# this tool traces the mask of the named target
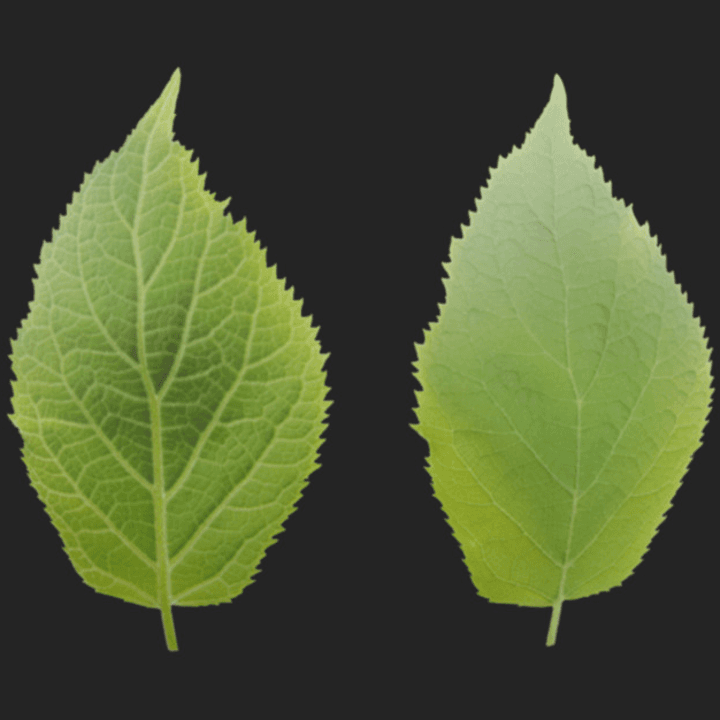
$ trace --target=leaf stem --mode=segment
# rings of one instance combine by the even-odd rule
[[[173,651],[178,651],[178,647],[172,614],[172,606],[168,599],[161,609],[162,619],[165,637],[168,650]]]
[[[551,619],[546,642],[546,646],[550,647],[555,645],[558,627],[561,613],[562,605],[564,599],[561,594],[553,605]]]

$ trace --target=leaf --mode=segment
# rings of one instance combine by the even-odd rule
[[[614,198],[598,167],[571,139],[564,86],[556,74],[550,101],[522,147],[500,160],[459,242],[452,241],[444,307],[418,347],[417,376],[420,383],[417,432],[429,442],[429,464],[434,490],[446,514],[478,592],[492,602],[553,607],[547,645],[555,643],[562,602],[605,591],[623,582],[642,559],[700,442],[712,397],[709,350],[699,321],[666,266],[658,245],[623,202]]]
[[[301,305],[267,265],[264,252],[242,221],[234,225],[224,208],[208,191],[189,150],[173,140],[172,129],[181,76],[178,68],[160,96],[122,146],[86,176],[49,244],[43,244],[35,285],[35,297],[12,345],[14,422],[24,439],[24,458],[30,479],[57,529],[76,571],[96,591],[161,611],[168,649],[177,650],[171,607],[208,605],[229,601],[251,583],[259,563],[293,508],[315,466],[327,409],[324,361],[310,318],[301,316]]]

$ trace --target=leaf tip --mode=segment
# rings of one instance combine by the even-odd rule
[[[553,85],[548,105],[562,111],[567,117],[567,93],[563,82],[560,76],[556,73],[553,80]]]
[[[553,88],[551,94],[551,98],[557,94],[559,100],[566,96],[566,92],[565,89],[564,84],[560,76],[556,73],[553,80]]]
[[[148,123],[163,126],[167,129],[169,135],[172,136],[172,129],[176,112],[176,107],[180,86],[181,73],[179,66],[173,73],[157,100],[149,110],[141,122],[141,124]]]
[[[174,96],[175,99],[179,91],[181,75],[180,67],[177,67],[171,76],[163,91],[161,97],[166,96]]]
[[[177,99],[179,93],[181,76],[180,68],[178,66],[173,73],[170,79],[166,85],[160,97],[158,102],[160,106],[168,105],[174,116]]]

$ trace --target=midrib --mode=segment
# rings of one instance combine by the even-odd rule
[[[139,248],[138,227],[142,203],[145,194],[147,177],[147,150],[152,140],[148,139],[143,156],[138,205],[133,221],[132,234],[132,242],[136,268],[137,290],[137,342],[139,367],[150,411],[153,465],[152,491],[154,515],[155,541],[155,559],[157,583],[157,600],[161,614],[168,650],[178,650],[172,615],[172,611],[167,532],[167,518],[160,408],[158,396],[153,385],[148,369],[145,341],[144,319],[146,296],[143,280],[142,261]]]
[[[557,234],[555,232],[555,246],[558,259],[558,263],[563,279],[565,306],[564,310],[565,344],[566,361],[569,378],[571,382],[575,396],[577,409],[575,478],[572,503],[565,554],[562,566],[557,595],[552,607],[552,613],[546,641],[547,647],[555,644],[558,627],[563,603],[565,599],[565,586],[568,569],[571,565],[570,552],[579,493],[581,433],[582,421],[582,398],[579,394],[573,371],[568,337],[569,321],[569,301],[568,296],[569,288],[565,278],[563,261],[558,248]],[[555,182],[555,193],[553,197],[553,223],[555,230],[558,226],[556,214],[557,205],[556,201],[557,189]]]

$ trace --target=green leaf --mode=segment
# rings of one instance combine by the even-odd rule
[[[235,223],[208,191],[189,150],[173,140],[172,129],[180,80],[179,69],[121,148],[95,167],[74,196],[50,243],[43,244],[31,308],[12,345],[14,422],[24,439],[24,458],[31,481],[62,538],[66,552],[83,580],[97,591],[161,611],[168,649],[177,650],[171,607],[227,603],[253,581],[259,563],[293,508],[315,467],[327,409],[324,361],[310,318],[301,314],[301,303],[267,265],[265,254],[243,222]]]
[[[666,266],[658,244],[625,203],[615,198],[593,159],[572,142],[563,83],[556,75],[550,101],[522,147],[500,160],[459,242],[452,241],[444,307],[418,347],[417,375],[420,385],[417,431],[430,444],[429,464],[434,490],[446,514],[478,592],[492,602],[553,608],[547,644],[554,645],[562,602],[605,591],[623,582],[641,561],[700,442],[712,398],[709,350],[699,320]]]

